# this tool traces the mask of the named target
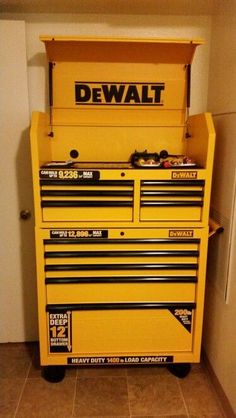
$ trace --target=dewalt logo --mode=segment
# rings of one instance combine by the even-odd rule
[[[198,175],[197,171],[173,171],[172,174],[172,179],[197,179],[197,175]]]
[[[163,102],[162,93],[165,89],[165,85],[163,82],[157,83],[149,83],[133,82],[135,83],[119,82],[115,83],[109,82],[95,82],[75,81],[75,101],[76,105],[97,105],[102,106],[106,105],[127,106],[163,106]]]
[[[192,230],[169,230],[169,237],[174,238],[192,238],[194,235],[194,231]]]

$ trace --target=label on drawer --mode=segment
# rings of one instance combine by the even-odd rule
[[[174,316],[184,327],[189,333],[191,333],[192,327],[192,312],[194,311],[184,308],[178,309],[174,308],[169,309],[169,310]]]
[[[57,312],[49,313],[48,316],[48,321],[49,343],[49,348],[51,353],[56,353],[61,352],[63,353],[72,351],[72,340],[71,317],[71,311],[59,310]]]
[[[198,177],[198,172],[196,171],[173,171],[172,174],[172,179],[176,179],[180,180],[184,179],[197,179]]]
[[[67,180],[99,180],[100,176],[100,172],[96,170],[97,171],[91,170],[86,170],[64,169],[59,169],[61,170],[55,169],[50,168],[48,169],[41,169],[40,172],[40,178],[43,179]]]
[[[58,230],[50,230],[50,238],[53,239],[68,239],[87,238],[108,238],[108,230],[79,230],[75,229],[65,230],[60,229]]]
[[[156,364],[169,363],[173,363],[173,356],[126,356],[128,357],[122,356],[123,357],[117,356],[112,357],[69,357],[67,360],[67,364],[72,365],[84,365],[82,366],[90,365],[88,366],[95,365],[117,365],[138,364]]]
[[[194,236],[194,230],[187,229],[187,230],[180,229],[180,230],[175,229],[171,229],[170,231],[169,229],[169,237],[172,238],[193,238]]]

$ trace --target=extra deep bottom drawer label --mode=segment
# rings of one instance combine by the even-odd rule
[[[49,341],[49,345],[50,353],[67,353],[72,351],[72,343],[71,320],[71,311],[59,311],[48,314],[48,321]]]
[[[72,365],[79,365],[83,366],[90,365],[120,365],[137,364],[135,365],[142,364],[156,364],[169,363],[173,363],[173,356],[129,356],[125,357],[71,357],[67,359],[67,364]]]

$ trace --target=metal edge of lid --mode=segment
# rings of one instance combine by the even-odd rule
[[[159,44],[157,43],[174,44],[172,43],[181,44],[192,44],[197,46],[205,43],[204,39],[185,39],[179,38],[181,39],[175,38],[137,38],[133,37],[129,38],[123,37],[113,37],[115,38],[107,37],[97,37],[77,36],[45,35],[40,35],[39,38],[43,43],[50,42],[109,42],[120,43],[118,42],[125,43],[152,43]]]
[[[89,61],[92,51],[96,52],[92,59],[101,59],[101,53],[103,49],[102,57],[104,58],[108,53],[105,46],[108,46],[110,51],[114,54],[118,54],[124,60],[124,53],[131,58],[132,53],[137,60],[137,48],[140,52],[140,46],[143,52],[140,54],[139,59],[142,60],[142,55],[145,62],[151,55],[156,63],[159,58],[167,63],[182,63],[186,65],[191,63],[197,46],[202,45],[205,41],[198,39],[174,39],[148,38],[96,37],[68,36],[61,36],[45,35],[38,38],[44,43],[49,61],[55,62],[60,61],[80,61],[81,57],[85,54]],[[132,46],[132,52],[127,53],[126,49]],[[157,52],[153,55],[153,51]]]

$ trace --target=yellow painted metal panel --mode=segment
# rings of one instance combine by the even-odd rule
[[[72,330],[74,342],[73,346],[74,353],[98,353],[102,355],[112,352],[121,355],[128,350],[131,353],[139,352],[143,353],[151,351],[167,352],[172,351],[191,351],[192,347],[192,334],[184,328],[184,327],[168,310],[146,311],[134,310],[136,311],[116,311],[108,312],[104,311],[94,312],[73,312],[73,326]]]
[[[162,284],[154,283],[141,284],[140,282],[135,284],[131,283],[105,284],[101,283],[97,284],[74,284],[52,285],[47,285],[47,303],[75,303],[108,302],[138,302],[142,301],[151,302],[161,301],[164,302],[168,301],[181,302],[195,302],[195,284],[191,283],[167,283]]]
[[[160,127],[174,127],[183,127],[185,124],[186,114],[185,110],[164,109],[160,109],[159,113],[152,109],[147,109],[143,107],[141,109],[132,107],[129,108],[129,112],[124,109],[111,108],[107,109],[105,113],[103,109],[91,107],[84,109],[73,108],[71,109],[61,109],[53,108],[53,117],[54,133],[57,131],[60,135],[61,131],[56,129],[57,125],[61,127],[66,126],[68,128],[68,120],[70,120],[70,127],[76,127],[79,119],[79,126],[93,126],[100,127],[104,126],[108,127],[126,127],[126,130],[133,132],[127,127],[136,127],[136,133],[139,133],[137,128]],[[94,111],[96,111],[96,123],[94,120]],[[171,144],[176,148],[176,144]],[[110,129],[110,135],[113,133]],[[69,130],[73,133],[72,129]],[[179,144],[177,144],[177,149]]]
[[[106,112],[114,108],[119,113],[121,106],[137,108],[137,106],[146,109],[146,113],[153,108],[158,91],[157,79],[163,86],[160,101],[161,110],[170,109],[172,110],[185,108],[186,80],[185,69],[183,65],[177,67],[170,70],[168,64],[156,65],[133,64],[131,67],[129,63],[112,63],[108,77],[107,72],[108,63],[106,62],[92,67],[90,63],[80,62],[71,64],[67,62],[65,63],[56,63],[53,68],[53,89],[54,93],[53,106],[58,109],[61,108],[71,108],[85,109],[93,107],[95,109],[102,105],[106,105]],[[75,96],[76,86],[81,88],[79,89],[81,100],[76,102]],[[96,112],[93,116],[93,124],[96,120]],[[145,72],[145,82],[143,82],[143,75]],[[158,114],[156,107],[154,111]],[[118,84],[118,80],[122,80]]]
[[[176,244],[176,238],[180,245],[187,249],[189,244],[191,246],[196,244],[196,242],[191,240],[196,238],[198,243],[200,239],[205,239],[205,230],[201,228],[197,228],[193,226],[179,227],[176,224],[169,228],[149,228],[149,226],[141,228],[140,227],[132,228],[124,228],[120,227],[114,228],[105,228],[108,234],[108,238],[113,240],[111,244],[106,240],[99,241],[96,239],[89,241],[90,245],[102,245],[102,243],[110,246],[110,250],[114,245],[121,244],[124,240],[124,244],[129,239],[134,239],[137,244],[145,245],[139,240],[146,240],[147,243],[152,245],[153,239],[164,239],[164,245],[170,244],[170,248]],[[79,238],[79,244],[83,245],[89,242],[83,239],[88,237],[88,235],[81,235],[86,233],[86,231],[91,231],[95,229],[89,225],[84,229],[70,225],[70,226],[65,228],[58,224],[56,229],[49,227],[43,229],[39,239],[46,240],[45,245],[53,245],[57,237],[54,230],[58,231],[59,237],[59,241],[57,241],[57,245],[65,245],[63,238],[69,238],[68,245],[72,245],[73,241],[73,238]],[[75,231],[76,236],[70,236],[69,231]],[[100,232],[101,228],[95,228]],[[186,244],[185,239],[189,239]],[[40,241],[40,246],[44,243]],[[161,244],[161,240],[156,242]],[[59,234],[60,230],[63,234]],[[78,240],[75,245],[78,245]]]
[[[154,207],[147,207],[142,209],[141,207],[140,216],[141,221],[174,221],[172,222],[180,221],[184,221],[188,222],[193,221],[193,222],[200,221],[201,217],[202,209],[198,207],[160,207],[162,208]]]
[[[43,214],[43,219],[45,222],[56,221],[76,221],[79,219],[82,221],[98,221],[96,222],[105,221],[114,221],[118,222],[123,221],[132,221],[132,208],[103,208],[99,207],[95,208],[89,207],[84,208],[44,208],[42,212]]]
[[[78,61],[83,60],[97,63],[106,58],[110,57],[111,63],[114,59],[114,56],[117,56],[125,62],[141,62],[145,61],[168,62],[181,62],[186,64],[191,63],[196,46],[202,44],[202,40],[171,39],[139,38],[97,38],[53,36],[41,36],[40,38],[45,44],[49,61]]]
[[[85,117],[84,110],[81,120],[81,126],[70,126],[62,121],[54,120],[61,126],[54,126],[54,137],[51,142],[52,156],[52,160],[66,160],[70,159],[70,150],[77,149],[79,153],[79,162],[97,162],[101,161],[110,162],[129,162],[131,155],[135,150],[142,151],[146,150],[159,152],[163,149],[168,149],[169,153],[180,154],[184,153],[185,142],[183,141],[185,129],[183,125],[168,126],[168,122],[165,127],[159,126],[152,126],[161,124],[153,117],[150,118],[144,114],[139,118],[140,109],[135,115],[136,120],[124,128],[124,122],[125,114],[120,119],[117,113],[113,110],[105,114],[103,110],[103,122],[99,116],[99,122],[90,122],[92,117],[91,112],[88,110]],[[131,109],[126,118],[133,118],[133,113]],[[149,120],[150,126],[145,126],[145,120]],[[109,173],[112,177],[117,175],[117,173]],[[152,174],[157,177],[157,172]],[[86,116],[88,119],[86,124],[85,120]],[[163,175],[168,176],[167,172]],[[146,176],[144,171],[142,175]]]

